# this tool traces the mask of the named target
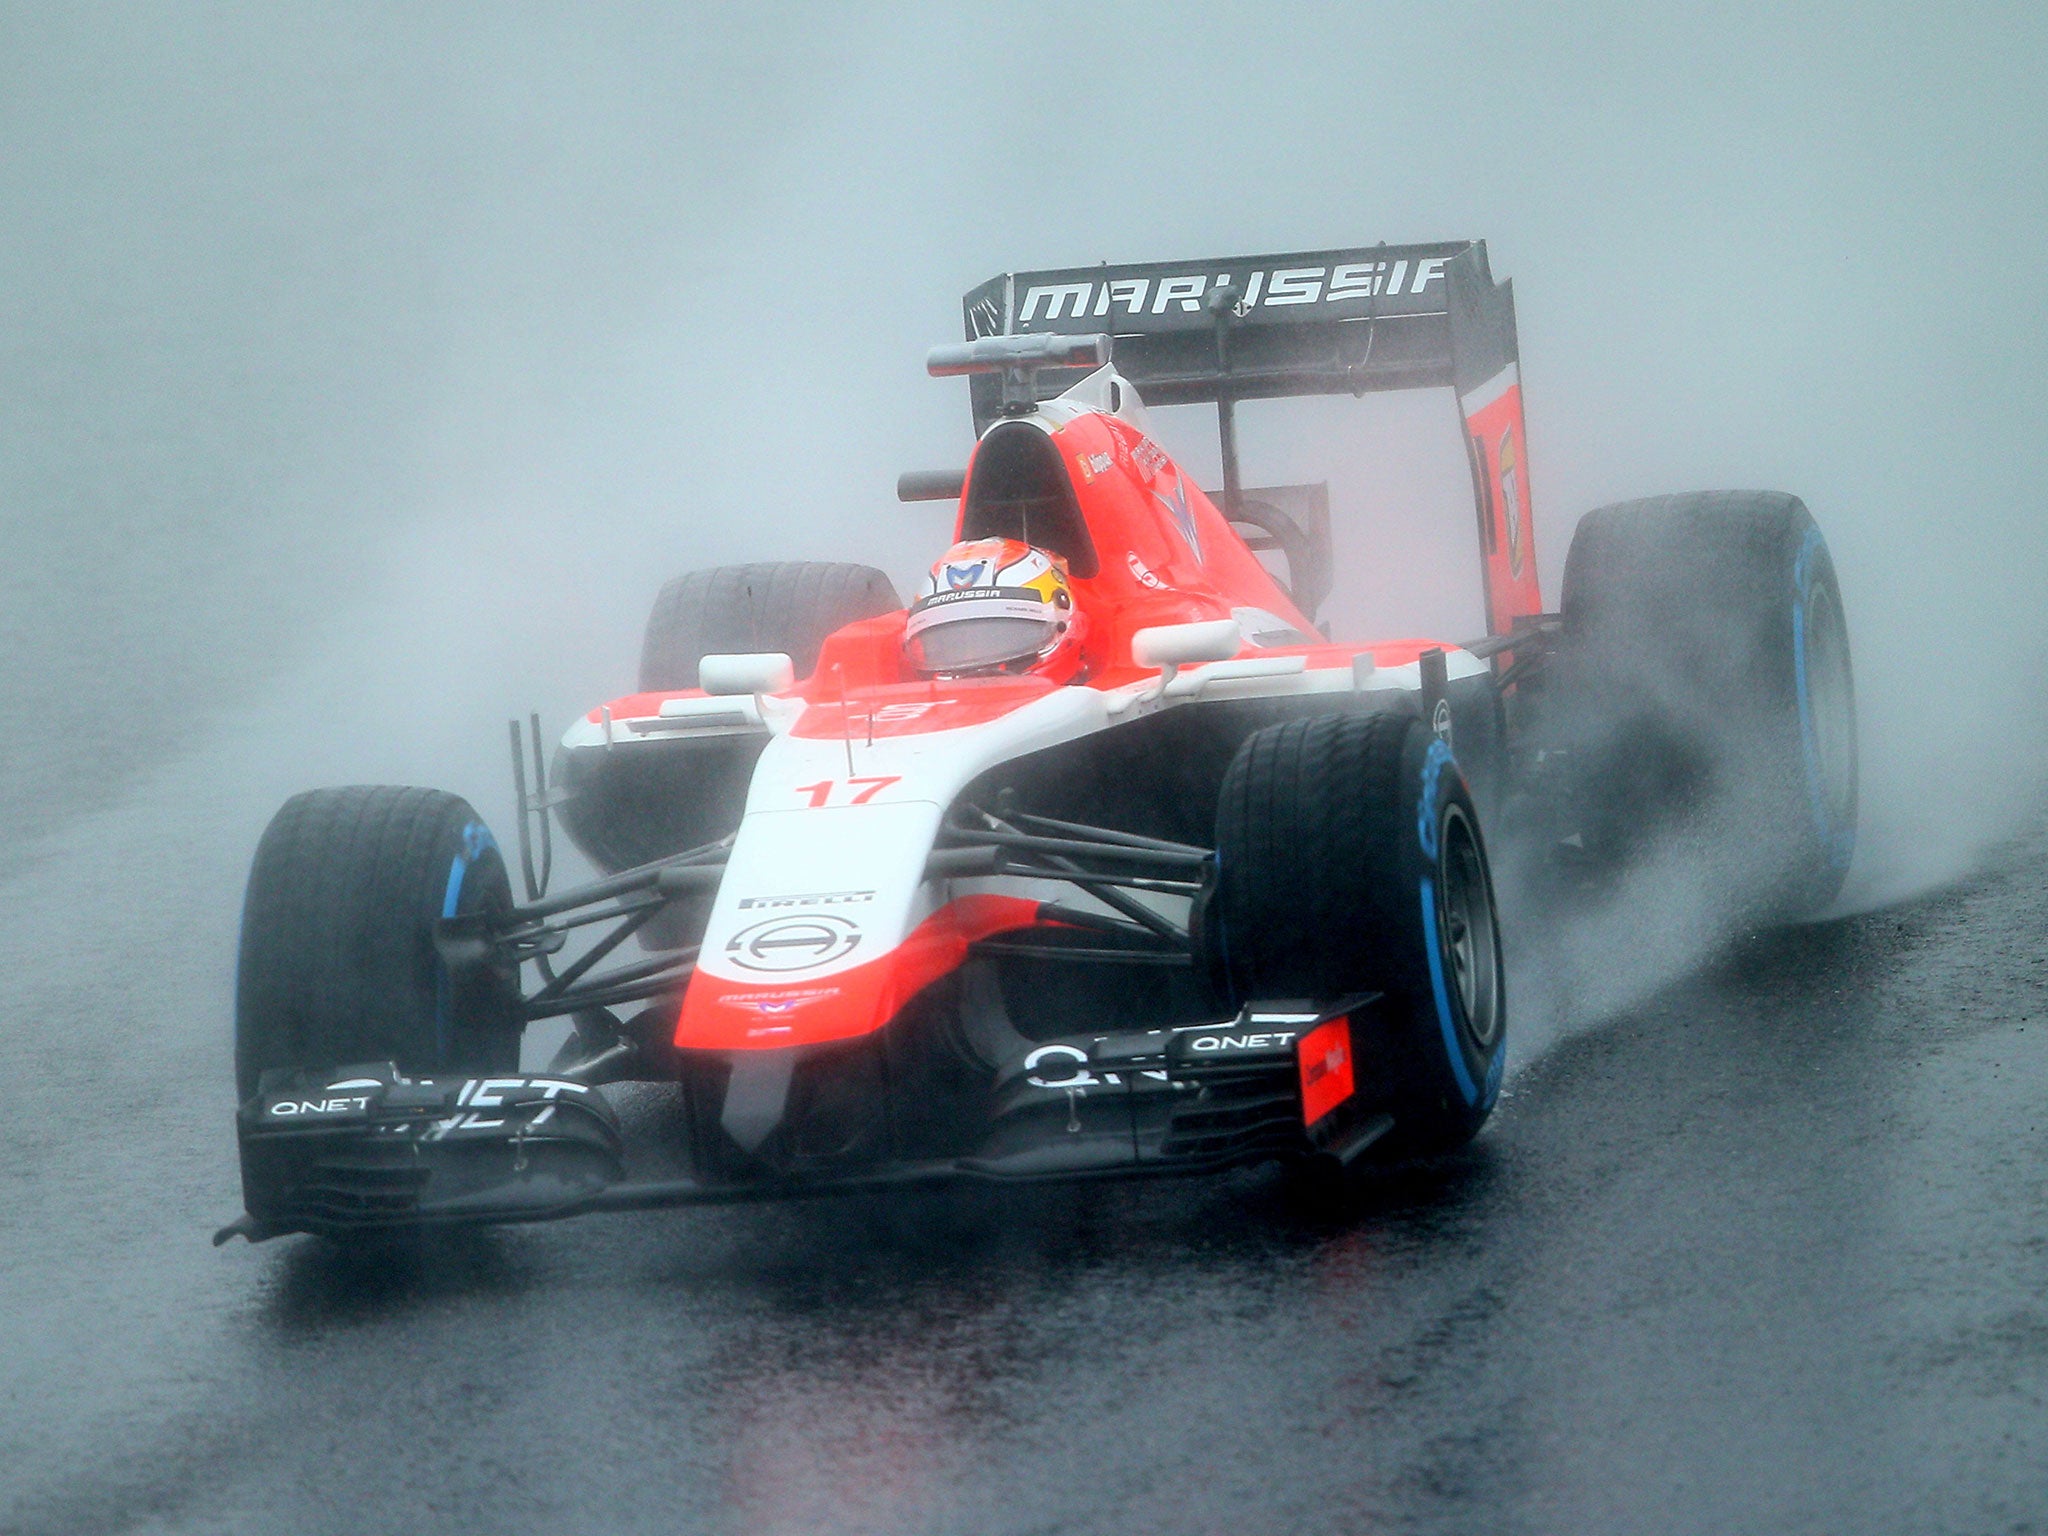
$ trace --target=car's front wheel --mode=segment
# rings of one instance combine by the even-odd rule
[[[267,1069],[304,1070],[389,1060],[402,1072],[487,1074],[517,1071],[522,1024],[516,963],[488,953],[474,963],[451,966],[435,942],[438,919],[501,914],[511,906],[510,884],[495,839],[467,802],[452,794],[419,788],[359,786],[311,791],[293,797],[276,814],[259,843],[245,895],[238,969],[235,1054],[238,1095],[247,1101]]]
[[[1294,999],[1326,1004],[1360,992],[1382,994],[1352,1020],[1354,1074],[1359,1107],[1389,1112],[1395,1123],[1381,1150],[1394,1156],[1441,1152],[1468,1142],[1485,1121],[1497,1098],[1506,1052],[1506,989],[1499,923],[1485,846],[1469,787],[1447,744],[1406,713],[1320,716],[1263,728],[1245,740],[1225,777],[1216,828],[1217,878],[1202,920],[1203,963],[1238,1003]]]

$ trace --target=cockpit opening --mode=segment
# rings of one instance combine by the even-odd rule
[[[1045,432],[1028,422],[999,422],[986,433],[976,454],[961,523],[961,540],[1008,539],[1061,554],[1073,576],[1085,579],[1096,575],[1100,564],[1065,463]]]

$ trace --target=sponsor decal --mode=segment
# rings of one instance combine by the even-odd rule
[[[1438,699],[1432,712],[1431,729],[1447,748],[1453,746],[1453,726],[1452,713],[1447,699]]]
[[[1038,590],[1029,586],[967,586],[928,595],[920,599],[917,606],[920,613],[939,608],[949,608],[967,605],[971,611],[981,612],[980,604],[998,602],[1032,604],[1044,600]]]
[[[988,562],[984,560],[961,565],[946,565],[945,574],[949,589],[956,591],[973,587],[981,581],[988,568]]]
[[[1100,294],[1091,312],[1095,316],[1107,316],[1113,303],[1122,305],[1127,315],[1144,314],[1146,299],[1151,287],[1151,279],[1133,279],[1113,279],[1101,285]]]
[[[266,1113],[273,1117],[284,1118],[333,1115],[365,1111],[369,1103],[369,1096],[357,1095],[313,1100],[279,1100],[267,1106]]]
[[[544,1101],[553,1101],[565,1092],[586,1095],[591,1091],[588,1085],[561,1079],[535,1078],[492,1078],[468,1081],[458,1093],[457,1102],[459,1106],[496,1108],[503,1106],[512,1094],[527,1097],[537,1094]]]
[[[1176,473],[1172,497],[1155,492],[1155,496],[1182,535],[1198,562],[1202,561],[1203,557],[1193,514],[1187,499],[1184,483]]]
[[[1109,472],[1113,463],[1113,455],[1107,451],[1078,456],[1076,463],[1081,472],[1084,483],[1091,483],[1094,478]]]
[[[906,633],[915,635],[936,624],[968,619],[979,620],[994,617],[1043,621],[1048,599],[1031,588],[977,588],[955,593],[947,593],[922,601],[906,626]]]
[[[721,1005],[756,1014],[766,1019],[783,1017],[805,1006],[826,1001],[840,995],[841,989],[835,986],[794,989],[779,989],[739,995],[723,995],[718,1000]]]
[[[1188,1049],[1197,1054],[1220,1055],[1241,1052],[1277,1050],[1291,1045],[1300,1031],[1281,1030],[1250,1033],[1213,1033],[1194,1036],[1188,1041]]]
[[[1034,1049],[1023,1059],[1027,1083],[1037,1088],[1073,1091],[1100,1086],[1121,1086],[1121,1080],[1116,1074],[1105,1074],[1099,1077],[1089,1069],[1087,1052],[1080,1048],[1063,1044],[1047,1044]],[[1041,1067],[1066,1074],[1054,1077],[1040,1075]],[[1078,1125],[1070,1124],[1069,1130],[1078,1130]]]
[[[1322,299],[1324,268],[1276,269],[1268,282],[1264,304],[1268,307],[1313,304]]]
[[[752,925],[735,934],[724,947],[727,960],[744,969],[761,972],[783,972],[811,969],[840,960],[857,948],[862,936],[860,927],[848,918],[822,913],[813,915],[780,917]]]
[[[1236,310],[1240,316],[1262,309],[1343,304],[1384,295],[1421,295],[1442,282],[1450,257],[1432,257],[1419,260],[1377,260],[1255,271],[1246,278]],[[1200,272],[1149,278],[1111,277],[1104,280],[1030,285],[1024,290],[1017,324],[1065,319],[1114,318],[1201,312],[1211,292],[1233,284],[1233,274]],[[979,309],[975,321],[978,334],[994,334],[1000,323],[989,305],[989,332],[981,333]]]
[[[1045,319],[1060,319],[1064,313],[1077,318],[1085,316],[1094,293],[1095,284],[1089,282],[1055,285],[1035,285],[1028,289],[1019,319],[1022,324],[1039,317],[1042,305]]]
[[[1126,563],[1132,574],[1141,584],[1156,590],[1167,590],[1167,584],[1151,571],[1135,552],[1128,552],[1126,558]]]
[[[509,1124],[505,1115],[488,1115],[480,1111],[529,1109],[538,1104],[540,1111],[526,1120],[524,1130],[531,1131],[551,1122],[556,1112],[556,1101],[565,1093],[586,1096],[592,1092],[590,1086],[562,1079],[511,1077],[467,1080],[455,1096],[457,1113],[436,1121],[421,1134],[421,1140],[436,1141],[464,1132],[496,1130]]]
[[[1410,264],[1408,260],[1377,261],[1340,264],[1331,268],[1325,301],[1332,303],[1402,292],[1407,281]],[[1411,293],[1422,293],[1431,281],[1441,281],[1445,259],[1433,258],[1418,264],[1415,285],[1405,289]]]
[[[1000,334],[1002,330],[1002,311],[993,296],[989,295],[978,300],[969,310],[969,320],[974,338],[979,339]]]
[[[1299,1044],[1298,1059],[1305,1127],[1315,1124],[1353,1095],[1355,1084],[1348,1016],[1329,1020],[1308,1033]]]
[[[1499,476],[1507,538],[1510,575],[1519,579],[1523,572],[1524,556],[1523,511],[1518,464],[1513,430],[1511,426],[1502,433],[1498,447]]]
[[[1146,479],[1156,479],[1159,474],[1171,465],[1171,459],[1158,445],[1148,438],[1140,437],[1131,450],[1132,460],[1137,471]]]
[[[871,903],[877,894],[872,890],[843,891],[782,896],[754,896],[741,898],[737,905],[742,910],[855,905]]]

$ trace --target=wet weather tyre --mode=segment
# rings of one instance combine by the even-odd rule
[[[1384,996],[1352,1019],[1358,1109],[1392,1114],[1395,1128],[1377,1149],[1383,1156],[1427,1155],[1461,1146],[1479,1130],[1497,1098],[1507,1043],[1504,971],[1491,876],[1471,792],[1448,746],[1410,714],[1323,715],[1268,727],[1248,736],[1231,762],[1220,797],[1216,831],[1217,879],[1203,910],[1201,963],[1227,983],[1234,1003],[1300,998],[1325,1003],[1368,991]]]
[[[1827,905],[1839,890],[1853,852],[1857,809],[1856,715],[1848,636],[1840,589],[1825,539],[1801,500],[1770,492],[1715,492],[1666,496],[1599,508],[1583,517],[1570,546],[1562,593],[1564,636],[1556,702],[1585,844],[1597,856],[1624,862],[1650,840],[1675,827],[1698,840],[1742,907],[1765,918],[1793,919]]]
[[[865,565],[823,562],[772,562],[712,568],[687,574],[668,582],[656,599],[644,637],[639,683],[644,692],[697,688],[699,663],[705,655],[780,651],[790,655],[799,679],[815,670],[824,639],[846,624],[892,612],[902,606],[887,574]]]
[[[291,798],[274,817],[259,843],[245,895],[237,982],[236,1073],[240,1098],[253,1096],[266,1069],[302,1070],[389,1061],[408,1074],[455,1072],[476,1075],[517,1071],[522,1023],[517,964],[483,945],[452,965],[435,942],[437,919],[502,913],[511,906],[510,882],[494,838],[469,805],[457,796],[427,789],[375,786],[315,790]]]

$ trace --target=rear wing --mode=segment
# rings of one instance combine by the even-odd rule
[[[1114,338],[1114,366],[1152,404],[1216,403],[1222,440],[1226,516],[1245,511],[1238,473],[1233,405],[1242,400],[1448,387],[1457,397],[1473,479],[1489,629],[1508,635],[1517,619],[1543,611],[1536,576],[1512,286],[1492,280],[1484,243],[1464,241],[1003,274],[968,292],[963,302],[966,336],[1108,333]],[[1005,412],[1001,380],[984,374],[969,383],[977,433]],[[1039,399],[1051,398],[1085,371],[1048,368],[1035,379]]]

